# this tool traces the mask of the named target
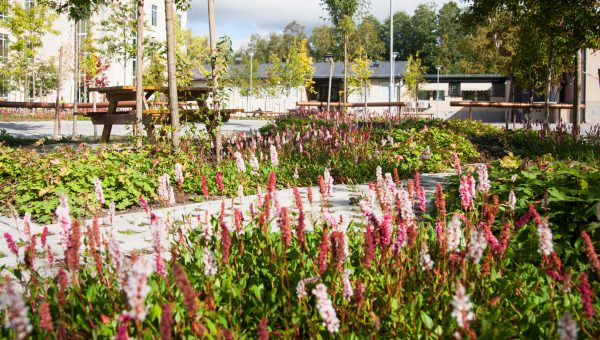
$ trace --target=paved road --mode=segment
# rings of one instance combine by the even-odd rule
[[[16,121],[4,122],[0,121],[0,130],[4,129],[9,134],[16,137],[27,138],[48,138],[53,136],[53,121]],[[222,131],[245,131],[256,130],[268,124],[269,120],[231,120],[223,125]],[[78,135],[87,136],[94,136],[94,125],[89,121],[79,121],[77,124]],[[114,125],[112,131],[111,135],[120,136],[124,136],[131,132],[131,126],[123,125]],[[72,132],[72,121],[62,121],[61,131],[64,136],[70,136]],[[97,133],[99,137],[102,132],[102,126],[97,126]],[[199,127],[203,127],[203,124],[198,124]]]

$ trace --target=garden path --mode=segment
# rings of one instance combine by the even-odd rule
[[[10,135],[21,138],[51,138],[53,135],[53,121],[0,121],[0,130],[5,130]],[[232,119],[222,125],[222,132],[233,131],[244,131],[257,130],[271,122],[268,120],[256,120],[244,119],[240,120]],[[89,121],[78,121],[77,125],[78,135],[89,137],[94,135],[93,124]],[[113,127],[112,135],[124,136],[131,133],[131,127],[124,125],[117,125]],[[67,137],[71,135],[72,129],[72,121],[61,121],[61,130],[63,135]],[[97,129],[98,136],[102,133],[102,128],[100,125]],[[197,124],[197,126],[203,128],[203,124]]]
[[[145,211],[115,215],[112,225],[123,252],[136,251],[152,251],[152,237],[149,226],[149,219]],[[337,184],[333,188],[333,192],[329,202],[329,213],[336,218],[341,215],[345,224],[361,216],[358,203],[361,199],[366,198],[368,191],[368,184],[354,185]],[[176,223],[192,216],[200,215],[201,220],[205,220],[205,216],[218,215],[221,209],[221,200],[212,200],[204,202],[175,206],[175,207],[155,210],[156,214],[164,219],[168,218]],[[320,196],[318,187],[312,187],[314,201],[310,205],[307,198],[307,188],[299,188],[308,222],[307,230],[311,229],[313,221],[320,216]],[[226,199],[226,221],[227,225],[233,225],[233,212],[232,205],[246,214],[250,207],[251,203],[256,201],[256,196],[252,195],[241,198]],[[23,237],[23,220],[0,216],[0,236],[9,233],[15,240]],[[436,173],[434,174],[421,174],[421,184],[424,188],[428,200],[432,199],[438,182],[444,182],[446,177],[454,173]],[[54,253],[56,258],[62,258],[62,251],[60,245],[60,227],[55,224],[48,226],[50,232],[47,241]],[[0,267],[4,265],[10,267],[16,265],[16,258],[9,250],[6,241],[3,236],[0,242]],[[280,206],[294,207],[293,189],[277,190],[277,196]],[[31,233],[41,233],[44,226],[32,223],[31,228]],[[23,262],[24,248],[19,248],[19,258]],[[45,260],[38,259],[37,266],[44,266]],[[104,232],[111,227],[106,224],[101,227]],[[85,222],[91,225],[91,220]],[[107,221],[108,217],[102,219]],[[38,237],[38,247],[40,242]]]

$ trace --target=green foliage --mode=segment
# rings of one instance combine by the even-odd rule
[[[598,10],[597,1],[593,0],[550,1],[538,0],[518,1],[514,0],[486,0],[472,2],[468,10],[466,19],[471,23],[501,16],[510,21],[501,27],[511,27],[515,31],[513,43],[515,53],[510,59],[510,66],[520,84],[524,87],[538,92],[542,92],[549,74],[553,74],[552,83],[556,84],[561,76],[567,72],[572,74],[575,60],[574,56],[576,51],[587,48],[596,48],[600,45],[598,38]]]
[[[365,91],[370,87],[371,83],[371,77],[374,71],[370,70],[371,60],[368,59],[366,54],[363,50],[359,50],[351,65],[351,72],[348,79],[350,91],[355,91],[359,92],[362,96],[366,95]]]
[[[327,219],[321,211],[328,203],[306,202],[301,210],[311,227],[290,234],[289,243],[284,243],[281,231],[275,229],[275,213],[270,206],[258,205],[235,223],[217,216],[197,223],[178,221],[168,225],[156,217],[153,228],[165,234],[155,244],[171,239],[169,261],[160,253],[117,253],[119,241],[103,234],[100,224],[85,229],[85,246],[76,257],[82,263],[56,262],[56,268],[68,267],[68,284],[62,284],[55,271],[37,270],[20,259],[10,272],[16,279],[12,285],[28,307],[48,303],[50,317],[43,326],[41,315],[32,308],[26,314],[32,323],[31,338],[42,338],[54,335],[48,329],[48,322],[73,337],[111,338],[120,326],[130,336],[151,339],[163,334],[166,319],[174,338],[216,338],[226,333],[236,338],[255,338],[259,332],[259,321],[266,319],[268,323],[262,331],[285,338],[450,338],[456,334],[473,335],[483,338],[557,338],[559,318],[570,312],[577,328],[591,338],[597,338],[600,332],[597,315],[587,320],[582,313],[582,299],[577,286],[581,285],[580,273],[587,272],[592,290],[599,290],[598,273],[592,271],[578,238],[572,247],[558,234],[554,237],[555,263],[538,253],[538,226],[531,222],[515,228],[519,215],[509,213],[504,200],[498,202],[481,192],[476,193],[474,208],[464,211],[453,205],[446,206],[448,216],[435,206],[424,211],[416,210],[414,223],[397,208],[387,206],[382,200],[389,184],[375,182],[377,195],[373,200],[376,213],[389,215],[390,245],[385,244],[382,223],[360,216],[338,227],[335,217]],[[158,258],[165,261],[163,275],[154,273],[147,277],[148,295],[142,295],[140,310],[148,312],[143,320],[121,321],[124,314],[136,315],[127,297],[147,289],[132,290],[133,281],[145,288],[146,278],[132,280],[136,267],[140,274],[146,274],[137,261],[144,261],[154,268]],[[504,223],[510,226],[504,249],[486,246],[478,262],[471,255],[474,228],[486,228],[495,239]],[[333,334],[327,331],[314,289],[319,283],[324,285],[334,315],[339,321],[339,331]],[[456,214],[463,216],[460,251],[448,251],[450,218]],[[455,311],[473,311],[464,328],[457,325]],[[299,224],[297,210],[289,208],[289,226],[293,231]],[[551,278],[546,270],[560,270],[570,277],[563,281]],[[462,303],[456,296],[459,283],[464,286],[469,303]],[[15,338],[15,331],[4,325],[0,330],[2,338]],[[44,249],[27,256],[42,263],[48,252]],[[17,239],[21,252],[28,249],[31,240]],[[395,249],[392,245],[400,239],[400,230],[407,232],[402,245]],[[425,251],[433,262],[430,270],[422,264]],[[436,236],[436,219],[440,221],[444,238]],[[352,296],[345,295],[344,281],[350,285]],[[112,251],[101,246],[101,240],[109,240]],[[592,295],[592,308],[598,310],[597,296]],[[491,217],[487,207],[493,206],[497,210]],[[524,198],[519,201],[519,208],[529,204]],[[214,272],[205,259],[213,259]],[[166,306],[170,307],[171,315],[165,315]],[[367,226],[373,239],[367,240]],[[135,222],[150,222],[143,217]],[[478,223],[485,216],[484,226]],[[7,316],[3,307],[0,316]]]
[[[210,60],[210,48],[206,38],[194,36],[191,29],[182,29],[179,25],[175,25],[176,51],[175,50],[177,62],[176,68],[177,72],[177,82],[178,86],[191,86],[192,76],[194,71],[203,72],[205,68],[202,66]]]
[[[0,9],[7,17],[0,21],[0,26],[7,31],[9,38],[6,58],[0,58],[0,76],[3,88],[8,91],[18,90],[27,96],[32,95],[31,97],[42,96],[52,91],[56,84],[56,67],[54,58],[44,59],[39,55],[43,44],[44,35],[58,33],[53,27],[53,23],[57,16],[47,5],[38,4],[28,9],[18,2],[2,1],[0,5]]]
[[[240,57],[245,58],[251,50],[254,54],[254,60],[259,64],[268,62],[270,56],[274,54],[281,60],[286,60],[290,48],[295,41],[307,38],[304,32],[305,28],[296,21],[292,21],[285,26],[282,34],[272,32],[265,36],[262,36],[258,34],[252,34],[247,47],[242,49],[236,53],[236,57]]]
[[[309,54],[308,47],[308,43],[306,39],[302,39],[300,40],[296,40],[291,46],[287,56],[287,60],[285,74],[290,77],[284,79],[285,88],[289,90],[301,86],[311,92],[314,92],[313,86],[314,82],[312,78],[315,69],[312,66],[312,59]]]
[[[426,71],[426,67],[421,65],[421,60],[418,53],[414,57],[411,55],[408,56],[405,73],[403,78],[405,86],[406,86],[409,94],[414,97],[415,102],[417,99],[417,93],[419,84],[424,81],[424,76],[423,76]]]

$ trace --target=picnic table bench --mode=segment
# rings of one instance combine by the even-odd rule
[[[132,100],[135,105],[136,92],[135,86],[111,86],[113,87],[91,88],[90,91],[96,91],[105,95],[109,104],[106,111],[98,111],[81,113],[90,118],[95,125],[103,125],[102,141],[108,143],[113,125],[124,125],[135,124],[137,121],[135,106],[131,106]],[[142,124],[146,127],[149,137],[152,138],[154,128],[154,124],[168,123],[170,116],[170,111],[163,101],[158,107],[156,102],[149,101],[149,98],[156,93],[167,93],[168,87],[150,86],[144,86],[142,120]],[[202,112],[208,112],[205,100],[212,89],[208,87],[178,87],[178,99],[182,101],[180,105],[181,109],[180,113],[183,117],[197,119],[201,118]],[[222,110],[221,115],[221,121],[225,122],[229,119],[230,113],[237,110]]]

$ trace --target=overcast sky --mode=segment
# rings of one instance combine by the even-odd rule
[[[215,12],[217,36],[227,35],[232,38],[234,49],[247,44],[251,34],[256,33],[263,35],[270,32],[281,32],[286,24],[294,20],[305,26],[308,34],[314,26],[325,24],[327,13],[319,6],[320,0],[215,0]],[[192,0],[192,5],[188,13],[188,28],[192,29],[195,35],[208,36],[207,5],[207,0]],[[393,11],[403,10],[411,14],[420,3],[433,2],[439,6],[449,0],[393,0]],[[370,12],[375,15],[378,19],[383,20],[389,16],[389,0],[371,0]]]

